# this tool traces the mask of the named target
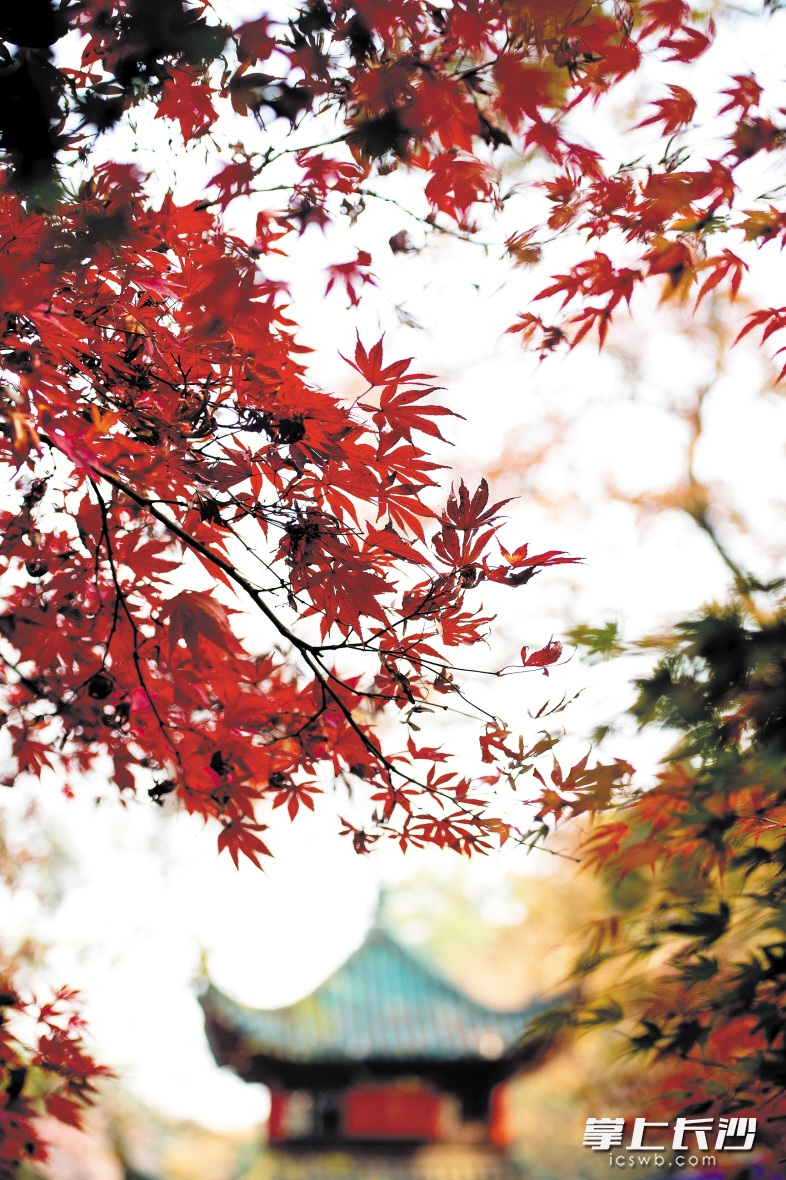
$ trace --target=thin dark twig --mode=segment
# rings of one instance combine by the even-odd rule
[[[394,198],[380,194],[364,187],[360,187],[355,191],[360,195],[370,197],[380,201],[394,205],[411,218],[442,234],[456,238],[461,241],[482,247],[486,251],[497,248],[504,248],[504,243],[487,242],[474,237],[469,231],[455,230],[450,227],[444,226],[427,216],[426,217],[416,214],[405,205]]]
[[[176,745],[168,732],[167,726],[160,714],[154,699],[148,687],[142,670],[139,652],[139,631],[136,621],[133,617],[120,584],[116,569],[109,530],[109,520],[107,507],[98,487],[93,478],[89,480],[98,502],[102,520],[102,532],[106,546],[108,563],[116,593],[133,633],[134,641],[132,656],[138,679],[166,742],[173,752],[185,784],[185,775],[181,757]]]
[[[55,703],[48,692],[42,689],[35,681],[24,675],[16,664],[1,653],[0,654],[0,661],[15,673],[23,687],[27,689],[36,699],[49,701],[51,703]]]

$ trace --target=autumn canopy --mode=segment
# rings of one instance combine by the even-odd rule
[[[557,640],[502,670],[488,654],[463,654],[487,635],[481,590],[490,580],[521,596],[535,573],[584,555],[531,551],[525,537],[497,541],[502,505],[439,468],[429,447],[450,432],[451,414],[432,376],[379,340],[361,340],[347,360],[365,392],[352,402],[314,384],[279,266],[292,240],[388,198],[388,176],[404,169],[428,200],[427,230],[472,239],[478,209],[512,208],[528,188],[539,195],[543,224],[524,223],[505,243],[512,265],[537,261],[551,239],[571,233],[581,242],[581,260],[551,280],[508,330],[543,356],[591,337],[603,344],[612,321],[647,283],[685,299],[738,292],[746,274],[746,250],[784,240],[786,211],[782,195],[740,208],[741,171],[753,157],[781,149],[786,137],[753,75],[730,76],[717,99],[716,155],[704,157],[678,138],[695,120],[690,68],[711,47],[714,27],[680,0],[609,4],[318,0],[230,27],[217,8],[175,0],[33,0],[0,4],[1,312],[0,458],[11,478],[0,513],[2,706],[10,782],[24,775],[56,777],[70,791],[90,769],[110,777],[121,796],[146,792],[153,804],[178,804],[214,823],[220,850],[261,863],[270,808],[312,808],[327,770],[367,803],[367,820],[343,824],[359,853],[381,838],[472,853],[505,839],[540,840],[558,821],[607,807],[631,768],[582,764],[547,789],[526,778],[537,821],[514,828],[494,808],[495,784],[527,773],[548,744],[514,754],[505,720],[477,717],[483,776],[468,777],[411,724],[428,709],[467,708],[460,670],[549,672],[562,656]],[[0,1156],[10,1162],[40,1152],[23,1089],[27,1063],[49,1073],[48,1110],[69,1119],[90,1092],[93,1066],[81,1053],[78,1022],[46,1012],[34,1061],[10,1037],[0,1044],[8,1068]],[[174,144],[204,141],[212,164],[191,200],[180,204],[128,164],[107,162],[106,142],[142,108],[170,123]],[[641,120],[658,143],[653,156],[622,164],[574,129],[582,111],[601,103],[646,63],[652,78],[682,69],[684,84],[664,83]],[[374,278],[370,254],[338,258],[318,280],[356,305]],[[786,327],[786,307],[757,309],[740,327],[770,338]],[[234,202],[252,202],[255,236],[228,232]],[[253,616],[254,645],[236,638],[233,611]],[[693,1048],[655,1023],[651,1047]],[[593,857],[620,857],[607,831],[594,837]],[[501,165],[517,157],[522,182],[507,189]],[[774,778],[756,806],[782,806]],[[671,778],[656,790],[691,791],[690,781]],[[405,723],[401,733],[377,722],[388,712]],[[389,243],[395,252],[410,248],[404,231]],[[22,1006],[9,978],[6,1006]],[[621,836],[649,821],[641,810]]]

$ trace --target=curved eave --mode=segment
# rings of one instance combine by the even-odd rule
[[[404,1072],[430,1075],[442,1073],[443,1068],[475,1068],[501,1076],[508,1076],[538,1055],[543,1040],[538,1034],[528,1035],[530,1025],[546,1005],[541,1003],[513,1012],[497,1012],[462,998],[472,1006],[475,1021],[473,1045],[464,1034],[452,1043],[443,1036],[428,1043],[417,1037],[399,1038],[397,1045],[361,1044],[348,1053],[346,1045],[306,1044],[289,1032],[302,1014],[304,1001],[284,1009],[262,1010],[248,1008],[231,999],[211,984],[199,998],[205,1017],[206,1035],[217,1064],[231,1068],[248,1080],[277,1082],[284,1078],[355,1075],[360,1071],[381,1076]],[[272,1023],[275,1036],[264,1035],[259,1023]]]
[[[370,1056],[361,1059],[339,1055],[295,1060],[291,1056],[273,1053],[239,1035],[237,1029],[224,1023],[205,1006],[206,1035],[217,1064],[230,1068],[246,1081],[263,1083],[275,1089],[295,1090],[302,1089],[340,1090],[360,1082],[393,1080],[404,1075],[417,1076],[448,1092],[452,1092],[482,1109],[492,1088],[517,1072],[538,1062],[548,1047],[545,1039],[537,1035],[528,1038],[525,1030],[517,1043],[498,1056],[488,1058],[478,1054],[449,1057],[425,1057],[418,1055],[390,1057]]]
[[[210,1043],[217,1061],[248,1077],[250,1062],[257,1061],[257,1069],[292,1077],[304,1070],[336,1076],[371,1068],[441,1075],[448,1064],[469,1068],[472,1064],[484,1074],[490,1067],[510,1071],[529,1053],[527,1029],[544,1005],[535,1003],[511,1013],[484,1007],[446,981],[383,930],[373,929],[360,948],[309,995],[285,1008],[259,1009],[244,1007],[210,984],[201,997]]]

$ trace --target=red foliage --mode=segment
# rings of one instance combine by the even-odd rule
[[[521,264],[539,259],[543,237],[576,229],[610,242],[547,283],[537,299],[557,307],[549,323],[528,309],[512,330],[545,354],[595,333],[602,345],[615,315],[652,281],[679,296],[740,291],[747,265],[740,249],[785,238],[786,212],[778,203],[739,211],[737,169],[758,153],[779,151],[786,136],[754,76],[735,74],[722,94],[722,149],[706,159],[659,142],[652,160],[616,169],[571,132],[571,112],[603,96],[648,60],[692,69],[713,41],[711,21],[697,29],[683,0],[614,5],[464,3],[308,0],[285,25],[263,16],[234,30],[217,25],[207,4],[167,0],[88,0],[51,11],[28,47],[20,16],[9,17],[21,56],[0,98],[25,115],[2,122],[0,459],[16,472],[16,497],[1,511],[3,714],[17,774],[57,771],[68,789],[84,770],[109,764],[121,794],[144,789],[158,805],[169,798],[219,827],[219,847],[260,863],[265,809],[313,807],[320,771],[346,778],[369,803],[368,821],[343,821],[359,853],[382,837],[473,852],[511,833],[489,810],[487,779],[471,785],[429,747],[383,751],[372,723],[386,705],[408,722],[459,689],[449,652],[483,640],[489,619],[470,598],[485,579],[518,588],[543,568],[575,560],[556,550],[531,555],[523,544],[492,562],[502,503],[491,504],[485,482],[473,494],[461,483],[441,512],[433,510],[437,467],[427,447],[450,416],[429,376],[358,341],[351,365],[367,387],[352,401],[317,388],[308,377],[282,285],[268,274],[267,255],[284,254],[286,236],[361,213],[386,175],[404,165],[421,181],[430,212],[420,221],[461,236],[472,236],[478,207],[509,201],[494,152],[541,156],[536,184],[551,206],[545,225],[512,234],[507,250]],[[59,180],[69,161],[90,162],[91,131],[104,131],[144,102],[188,142],[217,143],[223,114],[248,121],[248,135],[205,173],[210,197],[178,205],[170,195],[153,204],[132,167],[103,163],[70,190]],[[625,766],[590,770],[580,762],[565,779],[556,765],[542,814],[577,815],[589,798],[599,807]],[[639,125],[670,141],[694,120],[697,105],[689,88],[671,83]],[[212,210],[260,192],[283,191],[283,207],[259,210],[253,243],[228,233]],[[275,150],[264,126],[299,127],[313,112],[337,121],[331,141]],[[374,280],[369,254],[329,266],[326,289],[343,288],[352,308]],[[506,726],[494,720],[481,739],[481,757],[492,764],[512,758]],[[742,332],[786,330],[786,309],[754,311]],[[521,658],[523,667],[548,673],[562,649],[554,640]],[[82,58],[61,68],[48,49],[71,29]],[[241,644],[232,622],[231,594],[261,629]],[[286,156],[291,170],[280,184],[265,171]],[[710,248],[717,233],[732,234],[732,247]]]
[[[5,459],[20,468],[17,503],[3,512],[0,558],[16,586],[7,595],[0,625],[8,646],[7,726],[18,773],[56,768],[66,779],[109,756],[119,790],[132,792],[148,780],[151,799],[175,795],[189,811],[221,822],[220,847],[256,861],[268,851],[259,837],[258,804],[311,806],[317,765],[364,778],[389,833],[404,841],[431,837],[431,807],[450,809],[459,842],[484,839],[481,806],[451,810],[456,774],[420,779],[401,757],[391,762],[372,735],[370,713],[389,702],[408,712],[450,664],[440,646],[478,642],[486,618],[463,608],[465,596],[489,569],[486,555],[501,504],[488,505],[488,488],[451,497],[430,545],[424,527],[433,514],[420,497],[434,471],[417,436],[441,437],[436,421],[450,412],[430,400],[435,388],[406,361],[384,362],[381,341],[368,351],[358,342],[353,365],[381,396],[348,406],[306,382],[277,286],[261,275],[247,246],[225,235],[210,213],[193,206],[148,207],[132,170],[105,165],[82,200],[59,208],[57,221],[30,211],[10,192],[0,206],[7,312],[2,354],[15,379],[6,396]],[[287,654],[250,655],[233,634],[230,611],[212,592],[171,589],[186,554],[260,613],[270,636],[290,645]],[[370,682],[342,673],[336,662],[343,650],[368,653],[381,669]],[[238,566],[239,543],[260,556],[262,580]],[[74,242],[100,224],[104,236],[85,259]],[[319,617],[318,643],[291,628],[296,618]],[[408,590],[401,577],[414,566],[426,578]],[[267,603],[288,596],[289,617]],[[526,565],[529,570],[555,560],[549,553]],[[354,275],[337,266],[352,295]]]
[[[49,1003],[40,1004],[34,999],[25,999],[17,993],[7,968],[0,975],[0,1065],[3,1073],[3,1100],[0,1112],[0,1176],[15,1176],[20,1160],[43,1161],[47,1158],[46,1146],[41,1140],[35,1120],[45,1114],[80,1128],[82,1111],[94,1101],[96,1079],[112,1076],[106,1067],[96,1065],[87,1052],[83,1040],[84,1023],[80,1015],[78,994],[62,988]],[[32,1039],[25,1043],[19,1022],[32,1031]]]
[[[710,233],[749,231],[736,217],[736,168],[757,152],[780,149],[786,129],[758,109],[765,95],[753,75],[735,74],[722,92],[727,152],[685,173],[678,168],[679,149],[615,174],[592,147],[571,138],[570,113],[579,103],[595,102],[648,58],[692,67],[713,43],[712,21],[697,29],[683,0],[654,0],[616,6],[613,16],[598,3],[582,8],[568,0],[547,6],[503,6],[497,1],[439,9],[420,0],[364,5],[352,14],[337,0],[308,0],[290,26],[264,17],[233,30],[212,24],[205,5],[185,8],[180,0],[162,0],[160,28],[140,0],[89,0],[72,18],[87,35],[80,69],[69,74],[83,110],[96,93],[113,96],[113,119],[144,97],[156,103],[158,116],[176,121],[187,143],[213,127],[227,101],[242,115],[300,123],[315,109],[332,111],[345,125],[341,158],[326,159],[322,143],[298,151],[285,224],[303,230],[309,223],[323,226],[337,214],[332,197],[346,197],[344,211],[356,216],[356,199],[377,195],[364,187],[376,168],[389,171],[403,161],[421,173],[433,220],[442,215],[472,234],[471,209],[501,200],[494,149],[539,150],[553,166],[553,175],[542,182],[556,206],[548,227],[561,230],[577,224],[598,239],[620,229],[633,248],[627,260],[608,263],[608,274],[600,283],[592,274],[603,254],[579,264],[571,277],[580,306],[565,324],[523,334],[546,351],[566,340],[571,346],[596,329],[602,342],[619,304],[630,301],[633,284],[666,273],[668,290],[687,292]],[[248,144],[213,177],[222,206],[252,191],[277,153]],[[639,127],[654,126],[666,139],[679,134],[695,117],[696,105],[687,73],[684,86],[671,82]],[[362,250],[357,262],[339,262],[329,269],[329,285],[344,284],[352,306],[370,277]],[[652,264],[653,248],[659,258],[684,246],[680,270]],[[707,290],[724,287],[738,272],[716,268]],[[220,79],[213,65],[221,51],[235,70],[223,69]],[[566,292],[550,285],[541,297]],[[251,72],[260,61],[268,72]]]

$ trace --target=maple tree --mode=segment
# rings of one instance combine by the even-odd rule
[[[443,9],[421,0],[310,0],[281,22],[264,14],[233,29],[205,5],[172,0],[37,0],[1,8],[0,142],[4,155],[0,209],[0,285],[3,312],[0,458],[17,474],[13,501],[2,511],[4,719],[15,775],[56,773],[70,790],[83,772],[105,768],[122,795],[145,789],[157,804],[168,798],[219,826],[219,847],[258,863],[266,854],[264,808],[313,808],[322,767],[366,794],[369,820],[344,824],[360,853],[385,834],[405,846],[430,842],[471,853],[512,832],[488,804],[508,752],[506,725],[490,720],[480,738],[486,781],[444,767],[445,753],[413,740],[383,750],[374,722],[387,705],[408,721],[464,698],[452,652],[480,642],[490,621],[472,597],[484,580],[519,589],[540,569],[575,559],[555,550],[494,549],[503,503],[461,485],[437,508],[438,467],[430,451],[452,411],[435,401],[433,378],[359,340],[350,363],[366,390],[353,403],[313,384],[281,284],[267,273],[266,258],[286,253],[288,239],[343,216],[354,222],[397,167],[419,180],[430,212],[419,220],[436,231],[472,239],[476,210],[512,208],[496,153],[538,158],[530,183],[549,205],[542,226],[521,228],[505,244],[513,263],[535,262],[548,236],[575,229],[609,244],[545,286],[538,299],[577,308],[549,319],[527,310],[512,329],[544,354],[596,332],[602,344],[614,316],[650,278],[673,294],[739,292],[747,264],[739,252],[712,244],[719,233],[756,246],[782,239],[786,219],[776,201],[741,212],[739,172],[752,157],[779,149],[786,132],[768,116],[757,80],[739,75],[724,90],[724,152],[692,163],[688,147],[617,168],[571,130],[572,113],[598,101],[647,61],[692,65],[711,45],[713,30],[680,0],[604,4],[471,2]],[[157,196],[134,167],[93,160],[94,144],[145,104],[178,129],[186,145],[202,140],[219,148],[207,189],[185,204]],[[688,89],[671,84],[643,122],[671,142],[695,117]],[[326,288],[343,287],[352,307],[376,281],[368,251],[329,266]],[[622,768],[584,766],[555,787],[593,789],[585,811],[608,804]],[[224,598],[230,592],[263,623],[257,654],[237,639]],[[784,308],[756,311],[742,328],[770,337],[786,325]],[[232,204],[254,198],[255,238],[227,229]],[[556,641],[522,656],[520,668],[546,673],[562,652]],[[517,771],[548,750],[548,740],[520,753]],[[405,231],[390,240],[394,252],[411,248]],[[545,811],[566,810],[546,794]]]
[[[590,1084],[593,1101],[585,1114],[646,1112],[652,1120],[746,1114],[758,1119],[756,1164],[782,1171],[784,1105],[782,851],[783,761],[779,731],[784,719],[779,687],[783,668],[783,583],[752,574],[738,553],[768,557],[759,498],[751,498],[748,517],[732,508],[723,483],[699,471],[696,459],[706,426],[709,395],[729,369],[735,308],[721,305],[689,319],[681,311],[674,322],[696,344],[709,345],[702,370],[689,376],[683,389],[668,387],[668,411],[685,423],[683,466],[666,486],[631,494],[611,484],[610,494],[649,517],[677,511],[714,544],[737,590],[731,604],[702,610],[679,625],[638,644],[624,643],[616,623],[574,627],[566,637],[594,663],[625,655],[656,664],[636,681],[633,716],[651,742],[662,727],[671,747],[656,772],[635,775],[622,763],[602,781],[585,778],[586,762],[571,766],[559,749],[539,791],[528,793],[538,817],[532,833],[551,840],[551,848],[580,861],[578,880],[604,890],[601,905],[589,903],[575,915],[571,943],[581,946],[572,968],[552,990],[562,998],[543,1019],[543,1032],[562,1046],[554,1068],[576,1050],[601,1056],[603,1067],[573,1100],[578,1107]],[[594,737],[612,748],[621,718],[605,715]],[[640,355],[640,340],[611,331],[608,345]],[[554,462],[559,448],[549,440],[533,464]],[[743,1157],[717,1156],[717,1162],[736,1171]],[[519,754],[507,739],[511,771],[518,772]],[[523,456],[512,446],[509,461],[523,466]],[[776,572],[783,560],[779,546],[773,564]],[[507,479],[504,491],[523,490]],[[773,374],[763,367],[767,390]]]
[[[727,607],[709,607],[645,646],[659,657],[652,671],[635,682],[639,693],[632,712],[643,727],[667,727],[677,738],[654,783],[632,784],[627,764],[587,781],[583,762],[563,773],[555,759],[551,785],[538,801],[538,819],[552,830],[576,816],[593,816],[573,844],[584,866],[607,883],[609,903],[583,931],[583,947],[571,974],[582,993],[543,1016],[544,1029],[551,1034],[611,1025],[624,1036],[625,1053],[647,1058],[651,1077],[642,1096],[654,1116],[748,1114],[758,1119],[758,1151],[782,1152],[786,1085],[784,1058],[786,962],[782,911],[784,891],[784,611],[780,585],[765,606],[744,595]],[[607,658],[625,650],[613,625],[602,628],[577,628],[573,639],[594,657]]]

